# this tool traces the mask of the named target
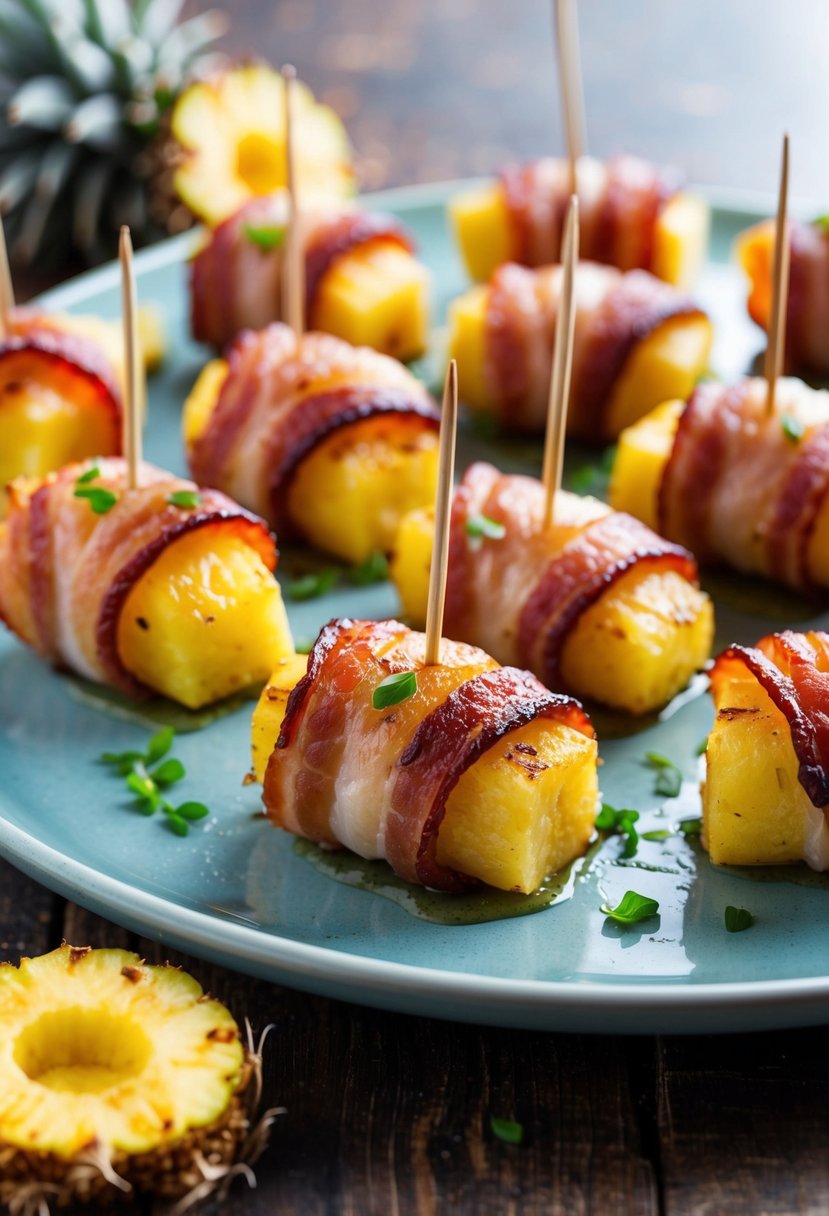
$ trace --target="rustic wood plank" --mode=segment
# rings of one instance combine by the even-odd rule
[[[791,1032],[664,1040],[659,1055],[658,1113],[666,1216],[728,1213],[733,1216],[817,1216],[829,1210],[829,1124],[826,1118],[826,1099],[829,1071],[825,1049],[825,1028]]]
[[[57,924],[62,903],[59,898],[24,875],[7,862],[0,859],[0,961],[17,963],[22,955],[37,955],[59,943],[60,933],[55,941],[53,925]]]

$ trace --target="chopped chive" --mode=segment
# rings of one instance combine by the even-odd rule
[[[356,586],[366,586],[388,580],[389,564],[385,555],[380,552],[374,552],[362,563],[348,572],[348,580]]]
[[[194,490],[178,490],[170,493],[166,500],[168,504],[188,509],[195,509],[199,507],[201,503],[201,496],[199,492]]]
[[[505,525],[483,514],[473,513],[466,521],[465,530],[468,537],[473,540],[502,540],[506,534],[506,529]]]
[[[285,238],[285,228],[277,225],[260,225],[244,224],[243,230],[246,237],[250,242],[264,251],[271,251],[281,246]]]
[[[657,914],[659,906],[658,901],[628,889],[614,909],[607,903],[602,905],[601,910],[608,918],[625,925],[637,923]]]
[[[682,772],[673,762],[666,757],[654,752],[648,752],[646,756],[646,763],[657,771],[654,787],[654,793],[666,797],[676,797],[680,793],[682,784]]]
[[[617,809],[604,802],[596,818],[595,825],[598,830],[610,834],[617,834],[624,838],[624,845],[622,851],[622,856],[628,858],[633,857],[637,850],[639,838],[638,832],[634,825],[639,818],[639,812],[628,808]]]
[[[490,1116],[490,1126],[493,1133],[498,1139],[505,1143],[516,1145],[522,1144],[524,1139],[524,1130],[523,1125],[515,1121],[503,1119],[495,1116]]]
[[[99,465],[93,465],[76,479],[75,485],[79,486],[87,484],[101,476]]]
[[[656,829],[641,834],[641,838],[648,841],[663,841],[668,839],[672,836],[672,832],[666,829]]]
[[[109,512],[118,500],[118,496],[112,491],[102,487],[80,486],[74,489],[74,497],[88,500],[91,508],[95,514],[102,515]]]
[[[699,837],[701,834],[702,822],[701,818],[693,818],[680,821],[678,825],[678,831],[688,838]]]
[[[417,674],[413,671],[402,671],[388,676],[375,687],[372,698],[372,707],[377,710],[386,708],[398,704],[412,696],[417,690]]]
[[[805,430],[805,425],[803,421],[790,414],[783,414],[781,418],[781,426],[784,434],[787,439],[794,444],[798,443],[803,437]]]
[[[320,597],[332,589],[339,577],[340,571],[334,567],[329,567],[316,574],[310,574],[288,582],[284,588],[286,597],[295,601],[304,601]]]
[[[724,915],[724,921],[726,930],[732,933],[741,932],[750,927],[755,923],[755,919],[752,913],[746,909],[729,905],[725,908]]]

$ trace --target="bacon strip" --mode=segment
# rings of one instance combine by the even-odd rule
[[[219,487],[272,523],[281,533],[292,527],[301,533],[301,521],[291,521],[286,505],[291,482],[301,462],[328,436],[372,416],[387,415],[420,433],[437,430],[440,416],[426,390],[400,363],[367,348],[355,348],[329,335],[310,333],[298,337],[285,325],[273,324],[258,333],[244,332],[228,352],[228,371],[210,420],[187,454],[195,480]]]
[[[268,568],[275,569],[276,549],[265,524],[215,490],[201,490],[199,506],[190,510],[168,502],[171,492],[196,489],[195,484],[146,464],[141,466],[138,489],[128,490],[125,462],[112,458],[96,462],[101,474],[92,484],[116,492],[119,501],[105,514],[96,515],[87,501],[73,496],[78,477],[89,465],[69,466],[31,487],[22,482],[12,487],[8,523],[0,532],[0,614],[12,630],[52,662],[67,666],[87,678],[111,685],[136,698],[149,692],[124,667],[117,648],[118,623],[125,601],[140,577],[176,539],[193,530],[209,526],[231,531],[257,552]]]
[[[580,249],[582,258],[626,269],[652,269],[655,227],[663,208],[681,187],[675,171],[662,171],[642,159],[626,155],[615,157],[604,165],[588,157],[579,161]],[[534,268],[559,261],[563,220],[570,192],[570,179],[566,162],[545,157],[521,166],[510,166],[501,173],[500,179],[511,230],[512,260]]]
[[[787,720],[799,766],[798,779],[813,805],[824,810],[825,815],[829,809],[829,646],[829,634],[819,632],[803,634],[786,631],[764,637],[756,647],[730,646],[718,656],[710,673],[716,704],[721,704],[723,686],[733,675],[735,666],[742,666],[755,678]]]
[[[774,415],[767,415],[765,380],[747,379],[729,387],[713,384],[701,385],[691,397],[679,421],[672,451],[663,471],[659,493],[660,531],[675,541],[692,546],[700,561],[725,563],[746,572],[764,574],[803,591],[815,589],[809,566],[809,547],[818,516],[829,492],[829,394],[815,392],[800,382],[786,379],[779,381]],[[784,418],[803,430],[803,438],[793,442],[784,431]]]
[[[671,319],[704,315],[689,297],[643,271],[632,271],[624,275],[610,267],[580,262],[574,287],[576,312],[573,367],[568,432],[591,440],[607,432],[605,417],[615,387],[637,345]],[[544,429],[562,276],[558,265],[529,270],[509,262],[495,272],[487,289],[484,336],[485,374],[495,411],[506,427],[536,432]]]
[[[445,631],[451,636],[472,637],[502,662],[528,667],[548,685],[561,685],[560,660],[566,642],[582,613],[628,570],[637,565],[656,570],[673,570],[697,586],[697,567],[690,552],[661,538],[630,516],[612,511],[597,501],[559,492],[553,529],[543,528],[544,492],[540,482],[532,478],[502,474],[492,466],[478,463],[467,471],[454,497],[450,537],[450,558],[445,610]],[[504,538],[486,542],[473,552],[466,527],[470,518],[479,513],[504,526]]]
[[[501,667],[477,648],[443,640],[440,665],[424,667],[425,639],[395,621],[368,622],[346,620],[332,621],[322,632],[309,657],[308,671],[289,699],[278,743],[269,761],[264,784],[265,811],[279,826],[330,846],[343,845],[365,857],[384,857],[400,877],[444,891],[463,890],[477,881],[438,865],[436,858],[437,838],[449,795],[464,772],[500,738],[539,716],[564,723],[593,739],[593,728],[577,701],[548,692],[531,674]],[[372,692],[387,675],[406,670],[418,671],[418,692],[386,711],[372,708]]]
[[[259,329],[281,318],[281,289],[283,250],[280,244],[271,249],[261,248],[249,234],[257,228],[284,228],[286,217],[284,198],[279,194],[254,199],[216,227],[191,261],[191,328],[195,340],[222,348],[244,329]],[[313,327],[315,302],[321,281],[334,262],[357,247],[376,241],[390,242],[414,253],[414,242],[405,227],[391,215],[348,210],[334,215],[306,215],[302,217],[306,264],[306,321]]]

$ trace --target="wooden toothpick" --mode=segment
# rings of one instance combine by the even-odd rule
[[[143,373],[137,328],[137,305],[132,242],[129,228],[125,225],[120,228],[119,253],[121,268],[122,298],[122,318],[124,342],[126,385],[122,424],[122,443],[127,464],[128,488],[135,489],[138,484],[138,471],[142,456],[142,384],[141,377]]]
[[[283,115],[285,138],[286,176],[286,188],[288,207],[282,282],[282,316],[298,337],[304,329],[305,293],[305,269],[299,221],[295,166],[293,120],[293,102],[296,73],[292,65],[284,65],[281,73],[284,85],[283,94]]]
[[[570,174],[570,194],[577,194],[577,162],[586,152],[586,125],[577,14],[574,0],[554,0],[554,18],[556,33],[561,100]]]
[[[436,495],[434,541],[429,584],[426,623],[425,665],[439,664],[448,566],[450,525],[455,457],[458,394],[456,361],[452,359],[449,364],[444,387],[439,448],[438,482]]]
[[[8,317],[15,304],[14,293],[9,263],[4,227],[0,218],[0,338],[6,338],[9,330]]]
[[[549,528],[553,521],[556,494],[561,485],[567,414],[569,401],[575,326],[574,285],[579,245],[579,208],[577,196],[573,194],[569,202],[562,245],[561,259],[563,270],[561,293],[557,317],[549,393],[542,479],[545,490],[544,525]]]
[[[776,385],[782,370],[786,335],[786,318],[789,278],[790,248],[790,237],[787,220],[789,161],[789,136],[785,133],[783,140],[780,182],[775,232],[773,267],[771,312],[765,366],[767,385],[766,409],[769,416],[774,413]]]

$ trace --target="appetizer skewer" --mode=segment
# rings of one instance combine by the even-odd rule
[[[438,412],[424,387],[398,362],[367,348],[355,348],[329,335],[312,332],[297,336],[285,325],[273,324],[258,333],[246,332],[231,347],[225,360],[212,361],[203,371],[184,407],[184,431],[190,469],[197,481],[216,486],[266,518],[281,536],[295,535],[347,561],[359,564],[373,552],[390,550],[399,519],[407,511],[433,500],[437,461]]]
[[[21,479],[8,486],[9,513],[0,530],[0,616],[14,633],[49,661],[136,698],[155,690],[194,709],[267,677],[279,658],[294,650],[279,588],[273,576],[277,550],[265,524],[215,490],[206,490],[145,463],[139,467],[139,487],[130,490],[125,461],[111,458],[70,466],[40,479]]]
[[[616,437],[621,429],[670,396],[687,396],[707,364],[713,332],[708,317],[690,298],[641,270],[623,274],[612,267],[580,262],[576,277],[576,324],[573,391],[568,416],[569,433],[593,440]],[[544,430],[551,361],[561,293],[562,267],[550,265],[533,271],[510,263],[497,269],[487,285],[474,287],[450,306],[450,352],[459,361],[461,399],[473,410],[494,414],[505,428],[535,432]]]
[[[711,691],[718,714],[706,749],[706,775],[703,787],[703,842],[715,864],[774,865],[803,860],[815,870],[829,870],[829,736],[825,710],[829,697],[829,634],[817,632],[801,634],[788,631],[763,637],[755,647],[731,646],[718,656],[711,672]]]
[[[352,210],[323,214],[304,214],[301,221],[306,283],[306,327],[327,332],[358,345],[367,345],[404,361],[421,355],[426,346],[429,324],[429,274],[414,256],[414,242],[404,227],[392,216]],[[281,301],[287,215],[284,194],[255,199],[212,231],[191,262],[191,326],[195,339],[222,348],[246,328],[258,329],[274,321],[284,319]]]

